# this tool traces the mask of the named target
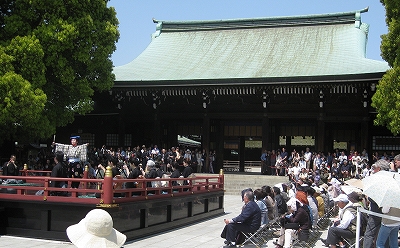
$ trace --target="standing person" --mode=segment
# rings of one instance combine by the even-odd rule
[[[202,155],[201,151],[196,149],[196,153],[197,167],[197,171],[195,172],[200,173],[202,172],[203,163],[202,159]]]
[[[80,136],[71,136],[70,139],[71,143],[70,145],[58,143],[52,143],[55,147],[55,152],[59,151],[63,152],[66,159],[66,160],[73,159],[76,161],[82,162],[87,162],[87,151],[88,143],[80,145],[78,144],[79,142]]]
[[[215,153],[214,151],[210,151],[209,158],[209,170],[208,172],[212,174],[214,174],[214,167],[213,169],[214,162],[216,158],[215,157]]]
[[[61,151],[57,151],[55,155],[54,160],[56,164],[53,168],[53,169],[51,173],[51,177],[62,178],[67,178],[67,167],[63,162],[64,157],[64,153]],[[62,188],[66,188],[67,186],[67,182],[65,181],[57,181],[54,180],[50,181],[50,186],[53,187]],[[51,192],[52,195],[66,195],[67,192]]]
[[[277,158],[276,151],[274,150],[272,150],[270,156],[270,162],[269,166],[271,167],[275,167],[276,166],[276,162]],[[272,174],[276,172],[273,172],[271,168],[269,168],[270,174],[270,175],[274,175]]]
[[[261,174],[263,175],[267,174],[267,159],[268,155],[267,150],[264,150],[264,151],[261,156],[260,161],[261,159]]]
[[[306,163],[306,167],[307,169],[311,169],[311,163],[312,153],[311,153],[309,148],[307,146],[306,151],[304,154],[304,160]]]
[[[242,210],[241,214],[234,218],[230,219],[223,219],[226,225],[224,230],[226,230],[225,235],[220,236],[225,236],[226,240],[224,248],[231,247],[235,247],[236,243],[236,239],[240,231],[241,232],[253,232],[257,230],[260,226],[261,220],[261,211],[257,204],[254,200],[254,195],[252,191],[245,191],[243,199],[245,204]]]
[[[374,247],[380,229],[382,218],[377,216],[371,215],[369,215],[368,218],[366,229],[364,235],[363,247],[366,248]],[[389,162],[383,159],[378,159],[372,166],[372,172],[373,174],[378,172],[382,170],[389,170]],[[377,205],[375,201],[368,197],[369,206],[369,210],[373,212],[375,212],[379,214],[382,214],[381,208]]]
[[[382,220],[381,226],[379,231],[376,243],[376,248],[385,248],[385,244],[388,239],[389,247],[391,248],[395,248],[399,247],[398,244],[398,234],[400,225],[399,221],[387,219],[383,217]],[[400,209],[391,207],[383,206],[382,209],[382,213],[386,215],[397,217],[399,218],[400,216]]]
[[[282,147],[282,151],[280,155],[281,163],[281,168],[279,174],[281,176],[285,176],[286,174],[286,170],[288,166],[287,167],[288,163],[288,154],[285,147]]]
[[[15,155],[11,155],[9,161],[4,163],[2,170],[3,170],[3,175],[6,176],[15,176],[19,175],[18,165],[17,167],[16,162],[16,157]]]

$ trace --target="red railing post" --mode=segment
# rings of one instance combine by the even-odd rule
[[[24,164],[23,170],[23,174],[24,176],[28,176],[27,172],[28,168],[28,165],[26,164]]]
[[[113,182],[112,171],[110,166],[107,166],[105,174],[103,181],[102,189],[103,193],[102,200],[103,198],[103,204],[112,204],[113,202]]]
[[[224,189],[224,173],[223,169],[220,169],[219,178],[219,185],[220,183],[219,188],[220,186],[220,189],[222,184],[222,189]]]
[[[88,179],[88,172],[89,168],[87,164],[84,168],[83,178],[86,179]],[[88,184],[87,182],[83,182],[83,188],[86,188],[84,189],[88,188]]]

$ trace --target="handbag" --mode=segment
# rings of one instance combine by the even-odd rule
[[[284,226],[285,229],[289,229],[298,230],[300,228],[300,224],[298,223],[286,223]]]

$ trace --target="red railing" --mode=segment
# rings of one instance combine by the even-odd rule
[[[25,170],[20,171],[22,176],[0,176],[0,179],[14,182],[14,184],[0,184],[0,200],[5,199],[25,201],[41,201],[71,203],[92,204],[101,205],[105,207],[121,203],[144,200],[204,193],[224,190],[224,176],[222,171],[217,175],[198,176],[189,178],[129,179],[116,179],[112,177],[111,168],[107,167],[104,179],[87,179],[88,171],[85,167],[84,178],[56,178],[48,176],[49,171]],[[66,182],[68,186],[66,188],[50,187],[50,181],[59,181]],[[137,188],[127,188],[121,186],[125,184],[133,182],[134,182]],[[53,194],[53,192],[65,192],[66,197]],[[79,182],[78,188],[72,188],[73,183]],[[183,183],[177,186],[172,185],[174,181]],[[154,187],[147,187],[148,184],[155,185]]]

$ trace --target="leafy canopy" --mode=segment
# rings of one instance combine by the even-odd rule
[[[112,62],[110,58],[119,37],[118,26],[115,10],[107,5],[108,0],[2,0],[0,4],[0,115],[0,135],[3,139],[20,137],[27,137],[31,139],[50,137],[55,131],[56,127],[63,126],[73,121],[76,114],[84,114],[90,112],[93,108],[92,97],[95,91],[109,90],[113,85]]]
[[[373,123],[376,125],[381,125],[385,126],[395,135],[400,134],[400,1],[396,0],[381,0],[381,3],[385,6],[386,12],[386,21],[388,28],[388,33],[381,36],[382,40],[381,45],[381,55],[384,60],[386,60],[391,67],[385,74],[380,81],[377,87],[376,93],[372,96],[372,106],[376,108],[377,112],[377,116]]]

